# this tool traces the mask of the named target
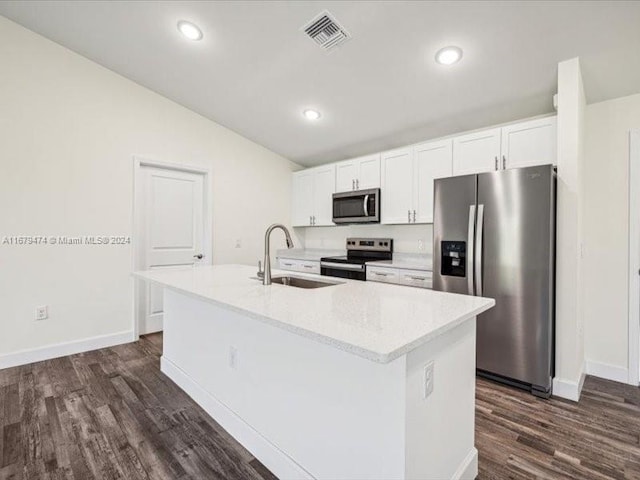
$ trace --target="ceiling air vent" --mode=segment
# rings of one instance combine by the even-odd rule
[[[329,12],[324,11],[301,29],[318,45],[324,50],[328,51],[332,50],[348,40],[350,36],[346,30],[337,22]]]

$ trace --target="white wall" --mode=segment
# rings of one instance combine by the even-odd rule
[[[354,225],[331,227],[296,228],[295,231],[304,231],[299,234],[304,240],[304,248],[341,249],[345,249],[345,238],[350,237],[386,237],[394,239],[394,251],[400,253],[432,254],[433,227],[431,223],[423,225]]]
[[[6,235],[132,235],[133,154],[153,159],[211,166],[213,174],[213,263],[240,262],[254,264],[261,255],[264,228],[271,222],[290,222],[290,173],[297,165],[232,132],[0,16],[0,239]],[[132,326],[131,246],[0,246],[0,354],[130,330]],[[50,305],[50,320],[34,322],[34,307],[45,304]],[[243,248],[235,249],[235,239],[241,239]]]
[[[584,335],[582,309],[582,284],[580,250],[580,237],[582,208],[580,202],[584,149],[584,113],[586,105],[579,60],[576,58],[558,63],[558,156],[557,206],[556,283],[556,377],[554,381],[554,394],[575,400],[579,397],[582,384],[584,360]]]
[[[628,365],[628,247],[629,145],[628,134],[630,129],[640,128],[640,94],[589,105],[586,110],[586,150],[583,187],[584,214],[582,227],[584,251],[584,283],[585,355],[589,366],[602,370],[600,374],[619,375],[619,380],[624,380]]]

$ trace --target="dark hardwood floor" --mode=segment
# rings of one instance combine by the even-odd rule
[[[580,401],[576,403],[556,398],[541,400],[523,392],[482,379],[477,379],[476,430],[476,442],[480,457],[479,466],[481,479],[640,479],[640,388],[587,376]]]
[[[157,334],[143,337],[139,342],[9,369],[0,370],[0,479],[214,479],[271,480],[275,478],[269,471],[159,371],[162,337]],[[526,393],[479,379],[477,385],[476,443],[480,453],[480,479],[640,479],[640,389],[588,377],[579,404],[558,399],[540,400]]]

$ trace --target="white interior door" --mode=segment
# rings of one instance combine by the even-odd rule
[[[142,269],[156,269],[183,268],[206,262],[205,255],[209,253],[204,251],[206,231],[204,213],[205,205],[204,182],[204,174],[167,169],[149,166],[142,166],[142,204],[141,261]],[[140,291],[141,313],[138,327],[140,335],[162,330],[163,302],[163,288],[146,284]]]

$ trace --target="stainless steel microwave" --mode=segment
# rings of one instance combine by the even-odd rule
[[[333,223],[338,224],[367,223],[380,223],[380,188],[370,189],[337,193],[333,194]]]

